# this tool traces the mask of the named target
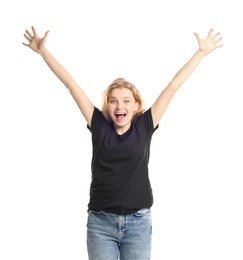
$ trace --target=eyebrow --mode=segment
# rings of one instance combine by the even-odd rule
[[[131,99],[133,97],[123,97],[123,99]],[[111,98],[118,99],[116,97],[112,96],[108,97]]]

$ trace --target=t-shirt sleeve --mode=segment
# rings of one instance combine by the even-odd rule
[[[155,127],[154,127],[152,115],[151,110],[151,108],[150,108],[144,112],[137,120],[137,124],[140,125],[140,124],[143,125],[144,129],[148,135],[149,136],[151,137],[156,130],[158,129],[159,125],[158,125]]]
[[[106,123],[106,120],[104,116],[100,110],[96,107],[95,106],[91,120],[91,128],[88,124],[87,127],[93,135],[94,135],[99,131],[102,126],[102,124],[103,126],[105,121]]]

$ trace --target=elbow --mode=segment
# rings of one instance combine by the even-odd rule
[[[65,86],[66,84],[66,87],[71,94],[77,86],[73,80],[69,80],[71,81],[66,82]]]
[[[171,82],[168,87],[168,89],[171,93],[173,96],[177,91],[179,87],[178,86],[178,85]]]

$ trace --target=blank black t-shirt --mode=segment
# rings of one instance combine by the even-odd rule
[[[153,203],[153,197],[148,172],[148,167],[150,152],[150,145],[152,136],[157,127],[153,128],[153,122],[150,108],[139,117],[134,119],[128,131],[121,135],[117,134],[113,126],[112,122],[106,120],[102,113],[99,109],[95,108],[92,116],[91,127],[88,127],[92,134],[92,140],[93,152],[91,165],[92,177],[90,189],[90,200],[87,208],[97,211],[101,210],[112,213],[121,215],[133,213],[141,208],[150,208]]]

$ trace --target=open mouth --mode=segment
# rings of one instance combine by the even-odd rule
[[[120,120],[121,119],[123,119],[126,115],[126,113],[115,113],[115,117]]]

